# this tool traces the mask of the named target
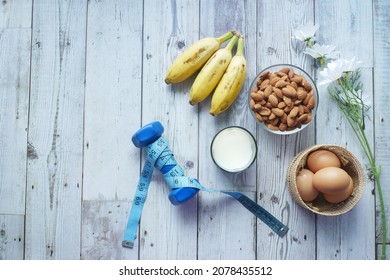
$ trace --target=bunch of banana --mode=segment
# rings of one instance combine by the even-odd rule
[[[246,67],[246,61],[244,55],[244,37],[233,31],[225,34],[218,38],[207,38],[200,40],[194,44],[175,60],[169,69],[165,81],[167,84],[172,83],[177,83],[185,80],[201,68],[190,90],[190,104],[194,105],[204,100],[215,90],[211,103],[211,107],[210,114],[214,116],[223,112],[229,108],[237,97],[245,81]],[[219,49],[221,44],[229,39],[231,39],[225,48]],[[232,51],[238,40],[238,45],[236,53],[233,57]]]
[[[181,82],[185,80],[191,76],[204,65],[209,58],[220,48],[221,44],[228,40],[235,34],[231,31],[218,38],[214,38],[210,37],[201,39],[192,45],[179,56],[173,63],[168,70],[165,80],[166,84],[172,84]]]
[[[226,47],[217,51],[207,62],[201,70],[197,76],[191,88],[190,93],[190,104],[194,105],[206,99],[215,88],[225,72],[229,64],[232,59],[232,50],[238,40],[238,36],[234,35]]]

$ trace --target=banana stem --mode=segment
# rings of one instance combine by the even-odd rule
[[[230,31],[220,37],[217,38],[217,41],[220,43],[222,43],[233,37],[234,33],[233,35],[233,32]]]
[[[238,40],[238,36],[234,35],[226,47],[227,50],[231,51],[236,44]]]
[[[236,55],[243,55],[244,53],[244,37],[242,36],[240,36],[238,41],[237,52],[236,50]]]

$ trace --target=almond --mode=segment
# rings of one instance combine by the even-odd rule
[[[294,108],[290,111],[289,116],[292,117],[296,117],[298,115],[299,109],[298,107],[292,107]]]
[[[297,90],[297,98],[300,100],[304,100],[306,98],[307,94],[307,93],[303,88],[299,87]]]
[[[253,111],[254,109],[255,102],[252,97],[250,100],[250,107]]]
[[[282,93],[286,96],[291,98],[295,98],[297,96],[297,92],[296,91],[292,86],[288,85],[286,87],[282,88]]]
[[[287,124],[290,128],[291,127],[295,124],[295,120],[296,121],[294,117],[291,117],[289,114],[287,117]]]
[[[303,103],[306,107],[309,101],[312,96],[313,95],[308,94],[307,95],[304,100]]]
[[[298,105],[302,103],[302,100],[295,100],[294,103],[294,105]]]
[[[296,90],[298,89],[298,87],[297,83],[293,82],[291,82],[291,86]]]
[[[269,116],[271,114],[271,110],[268,108],[262,107],[262,109],[260,111],[260,115],[265,116]]]
[[[311,96],[311,97],[308,102],[307,107],[309,109],[313,109],[315,106],[315,100],[314,96]]]
[[[275,126],[271,124],[268,124],[267,127],[272,130],[277,131],[279,130],[279,127]]]
[[[270,123],[275,126],[277,126],[279,123],[280,119],[278,118],[276,118],[272,120],[271,121]]]
[[[285,76],[280,77],[280,81],[281,80],[285,81],[289,83],[289,80],[288,75],[283,75]]]
[[[269,82],[269,79],[267,79],[263,81],[260,85],[260,90],[264,90],[269,84],[270,80]]]
[[[275,85],[275,87],[280,88],[285,87],[287,84],[287,82],[283,80],[279,80]]]
[[[264,91],[264,95],[265,97],[269,97],[271,94],[273,90],[273,89],[272,85],[268,85],[265,89]]]
[[[254,104],[254,109],[255,111],[259,111],[263,108],[262,107],[259,103],[255,103],[257,104]]]
[[[300,105],[298,106],[299,110],[299,115],[303,115],[305,112],[303,106],[304,105]]]
[[[281,109],[277,108],[273,108],[272,110],[271,108],[272,113],[277,116],[280,117],[282,117],[284,115],[284,111]]]
[[[270,85],[275,86],[275,84],[281,79],[279,77],[275,77],[271,79],[270,80]]]
[[[268,101],[272,104],[273,107],[278,107],[278,101],[277,97],[273,96],[275,95],[271,95],[268,97]]]
[[[303,121],[301,122],[304,124],[309,124],[307,123],[311,122],[312,118],[312,113],[311,112],[307,114],[307,118]]]
[[[260,79],[264,80],[265,79],[269,76],[270,72],[268,71],[266,71],[260,74]]]
[[[283,94],[280,88],[274,87],[273,88],[273,92],[275,92],[275,93],[278,97],[282,99],[283,98]]]
[[[290,68],[288,74],[288,76],[290,79],[295,76],[293,75],[295,74],[293,69]]]
[[[271,113],[269,117],[269,120],[274,120],[276,117],[277,116],[273,113]]]
[[[283,109],[285,113],[288,113],[292,110],[293,106],[287,106]]]
[[[288,107],[289,105],[289,107],[293,105],[291,98],[287,97],[288,96],[283,96],[283,100]]]
[[[302,82],[303,78],[301,75],[297,75],[297,73],[294,77],[290,78],[290,81],[294,82],[298,84],[300,84]]]
[[[276,72],[277,76],[281,77],[286,76],[287,76],[287,73],[286,73],[279,71],[280,72]]]
[[[291,70],[292,70],[292,69],[288,67],[285,67],[281,69],[280,68],[279,72],[284,73],[288,74],[287,73]]]
[[[308,115],[306,114],[301,115],[299,118],[298,116],[297,122],[300,123],[301,123],[307,119]]]
[[[263,100],[264,98],[264,93],[260,91],[255,93],[253,92],[251,93],[251,97],[255,102],[259,102]]]
[[[284,123],[280,123],[279,128],[279,130],[284,131],[287,129],[287,125]]]
[[[263,122],[263,120],[262,116],[258,113],[254,114],[256,115],[256,119],[261,122]]]
[[[286,104],[283,100],[282,102],[279,102],[277,106],[279,109],[284,109],[282,108],[286,107]]]
[[[309,83],[305,80],[303,80],[302,83],[303,87],[308,91],[310,91],[312,88],[311,84]]]
[[[281,119],[282,123],[287,123],[287,119],[288,117],[286,113],[284,113]]]

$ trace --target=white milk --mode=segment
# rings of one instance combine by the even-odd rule
[[[251,134],[247,131],[239,127],[229,127],[219,132],[215,137],[212,143],[211,152],[213,158],[216,164],[223,169],[229,172],[237,172],[241,171],[245,169],[251,165],[256,155],[256,144]]]

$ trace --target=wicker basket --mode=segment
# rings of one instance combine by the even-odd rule
[[[336,145],[315,145],[304,150],[295,156],[289,165],[287,175],[288,188],[290,193],[295,201],[304,208],[305,208],[315,213],[326,216],[335,216],[340,215],[349,211],[356,205],[363,195],[365,190],[365,176],[363,168],[355,156],[350,152],[344,148]],[[349,198],[342,202],[334,204],[325,201],[321,193],[319,195],[313,202],[304,202],[299,195],[296,184],[296,177],[299,171],[303,168],[305,168],[306,160],[309,154],[316,150],[328,150],[334,153],[339,157],[342,164],[342,168],[350,175],[353,180],[354,186],[353,192]]]

